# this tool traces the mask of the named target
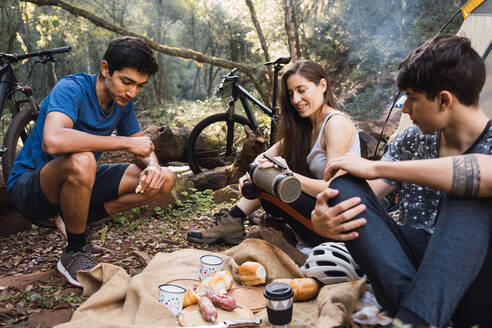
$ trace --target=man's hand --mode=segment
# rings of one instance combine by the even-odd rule
[[[139,156],[144,157],[149,157],[150,155],[153,151],[155,147],[150,138],[146,136],[143,136],[139,137],[134,137],[128,138],[128,145],[127,150],[132,153]]]
[[[140,189],[139,187],[139,192],[143,193],[148,190],[159,190],[165,182],[165,177],[164,173],[159,165],[151,163],[140,173],[139,183]]]
[[[350,153],[347,153],[346,155],[333,159],[328,162],[324,173],[324,177],[325,181],[327,181],[334,177],[339,170],[343,170],[355,176],[366,179],[371,180],[379,178],[376,173],[376,168],[377,162],[368,160],[365,159]]]
[[[358,237],[358,232],[352,231],[366,224],[366,220],[362,218],[351,220],[365,210],[366,206],[361,203],[361,199],[357,197],[351,198],[340,203],[333,207],[328,206],[328,200],[337,196],[338,190],[329,188],[319,194],[318,194],[315,208],[311,214],[311,220],[316,231],[326,237],[341,241],[345,241],[354,239]]]

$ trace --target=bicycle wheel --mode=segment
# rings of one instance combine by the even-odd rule
[[[5,152],[2,157],[2,166],[5,182],[7,182],[8,177],[13,167],[14,162],[17,155],[27,139],[33,127],[37,117],[30,109],[23,109],[13,117],[12,121],[7,130],[4,141]]]
[[[186,148],[187,160],[192,171],[196,174],[200,173],[203,168],[213,168],[226,165],[233,163],[242,148],[243,143],[246,138],[245,126],[252,128],[248,119],[242,115],[233,114],[232,121],[229,121],[227,113],[218,113],[210,116],[199,122],[190,133]]]

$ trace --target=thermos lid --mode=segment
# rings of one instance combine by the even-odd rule
[[[272,300],[279,301],[288,299],[292,297],[294,293],[291,287],[287,284],[279,282],[274,282],[267,285],[264,291],[264,297],[270,300]]]
[[[290,203],[298,199],[300,195],[302,190],[300,182],[297,178],[291,175],[284,174],[282,178],[277,180],[275,184],[275,188],[279,199],[284,202]]]

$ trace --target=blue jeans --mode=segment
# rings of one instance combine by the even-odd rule
[[[322,243],[327,242],[334,241],[318,234],[313,230],[311,220],[311,213],[314,209],[316,202],[315,198],[303,192],[302,192],[299,198],[295,201],[291,203],[286,203],[272,196],[267,199],[263,196],[260,196],[263,209],[269,214],[275,216],[282,217],[304,242],[308,243],[312,248]]]
[[[331,206],[357,195],[368,208],[356,218],[362,217],[366,218],[366,225],[357,229],[359,238],[345,243],[354,259],[368,276],[380,304],[393,316],[402,308],[415,314],[431,325],[441,328],[452,320],[456,327],[468,327],[477,324],[481,327],[492,327],[492,252],[490,243],[492,228],[492,207],[491,198],[460,198],[444,194],[435,226],[435,231],[432,235],[409,227],[399,226],[389,217],[367,183],[363,180],[349,175],[345,175],[336,179],[331,183],[331,187],[340,191],[337,197],[329,201]]]

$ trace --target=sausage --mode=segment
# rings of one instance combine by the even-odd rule
[[[200,297],[200,298],[198,302],[199,306],[199,309],[204,320],[208,322],[215,322],[217,318],[217,312],[215,307],[211,300],[207,297],[205,296]]]
[[[212,301],[214,305],[220,308],[228,311],[232,311],[233,310],[237,307],[235,299],[230,296],[226,295],[218,295],[210,291],[207,291],[206,296],[207,297]]]

